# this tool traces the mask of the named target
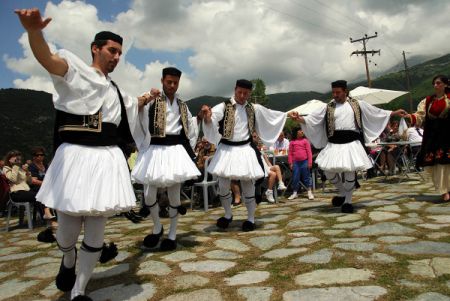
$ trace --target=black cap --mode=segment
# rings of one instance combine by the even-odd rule
[[[251,90],[253,86],[252,82],[248,80],[244,79],[240,79],[236,81],[236,87],[239,87]]]
[[[162,74],[163,78],[167,75],[173,75],[171,76],[181,77],[182,73],[180,70],[174,67],[167,67],[162,70]]]
[[[344,80],[338,80],[331,83],[331,85],[332,88],[341,88],[346,89],[347,87],[347,82]]]
[[[121,46],[123,42],[123,41],[122,37],[112,32],[108,31],[100,31],[102,32],[98,32],[95,36],[94,41],[101,40],[111,40],[120,44]]]

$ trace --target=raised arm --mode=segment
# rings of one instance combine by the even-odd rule
[[[18,9],[14,11],[18,16],[25,30],[27,31],[30,45],[33,54],[38,61],[49,73],[61,76],[65,75],[68,69],[68,65],[66,61],[57,55],[52,53],[47,43],[44,38],[42,31],[48,24],[51,20],[51,18],[42,19],[40,12],[36,7],[32,9]]]

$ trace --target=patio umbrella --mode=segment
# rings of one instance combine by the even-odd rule
[[[350,96],[358,100],[363,100],[373,105],[382,104],[387,103],[396,98],[408,93],[407,91],[400,91],[381,89],[373,88],[369,88],[362,86],[360,86],[350,91]]]
[[[314,99],[308,101],[304,104],[290,110],[288,111],[290,112],[295,111],[299,113],[301,115],[305,115],[309,114],[314,111],[324,107],[327,105],[323,102],[319,100]]]

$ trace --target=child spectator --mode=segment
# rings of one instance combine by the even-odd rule
[[[301,129],[297,129],[294,133],[293,138],[290,143],[289,147],[288,160],[289,165],[293,173],[292,179],[293,191],[292,195],[287,198],[290,200],[297,198],[297,193],[300,186],[300,179],[308,189],[308,199],[313,201],[314,197],[312,191],[312,181],[310,173],[310,169],[312,168],[312,154],[311,147],[309,141],[305,137],[303,132]]]

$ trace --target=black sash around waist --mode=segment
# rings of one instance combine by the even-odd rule
[[[361,141],[361,133],[350,130],[335,130],[333,136],[332,136],[328,138],[328,141],[335,144],[344,144],[349,143],[355,141]]]
[[[251,138],[248,139],[243,141],[230,141],[226,139],[222,139],[221,138],[220,143],[227,145],[234,146],[239,146],[247,144],[251,142]]]
[[[167,135],[164,137],[152,137],[151,140],[151,144],[156,145],[165,145],[169,146],[178,145],[182,145],[192,160],[195,160],[195,154],[191,147],[188,139],[186,139],[184,135]]]
[[[101,132],[93,131],[60,130],[58,133],[59,144],[65,142],[75,144],[85,145],[90,146],[110,146],[118,144],[118,139],[117,126],[112,123],[103,122],[102,125]]]

